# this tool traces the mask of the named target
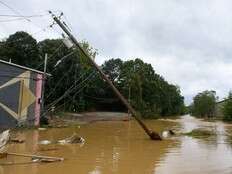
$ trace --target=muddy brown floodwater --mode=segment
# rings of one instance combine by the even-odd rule
[[[217,136],[212,139],[198,139],[182,135],[177,136],[161,141],[151,141],[144,133],[135,121],[123,122],[124,121],[112,122],[99,122],[83,125],[79,128],[69,128],[49,129],[41,131],[35,130],[30,130],[16,133],[21,137],[25,138],[26,142],[22,144],[10,144],[8,148],[8,152],[29,153],[36,153],[36,154],[53,156],[66,158],[63,162],[26,164],[30,159],[10,156],[6,159],[0,159],[1,164],[8,162],[17,162],[17,165],[0,165],[0,174],[71,174],[109,174],[113,173],[126,174],[143,174],[147,173],[160,174],[194,174],[198,173],[209,174],[221,174],[232,173],[232,147],[226,134],[232,130],[232,126],[219,122],[206,122],[199,120],[187,115],[175,120],[146,120],[146,124],[154,130],[159,131],[167,129],[173,129],[178,132],[186,132],[196,128],[204,127],[213,129],[217,132]],[[87,141],[82,145],[78,144],[60,145],[37,145],[40,140],[55,140],[62,139],[73,134],[75,131]]]

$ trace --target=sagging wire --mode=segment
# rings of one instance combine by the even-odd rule
[[[75,86],[75,84],[70,87],[64,94],[53,102],[48,105],[46,111],[44,111],[44,113],[40,116],[45,116],[52,108],[62,100],[72,92],[82,85],[84,83],[86,82],[86,84],[83,86],[76,92],[75,93],[76,96],[76,93],[80,92],[83,88],[87,86],[88,82],[85,81],[87,81],[91,79],[97,72],[95,71],[93,72],[85,79],[80,83],[79,84]]]

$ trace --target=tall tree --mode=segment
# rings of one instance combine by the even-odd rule
[[[12,62],[18,64],[26,66],[33,68],[35,68],[38,66],[38,62],[40,62],[42,58],[39,56],[39,52],[37,44],[37,42],[32,36],[25,32],[21,31],[19,31],[14,34],[10,35],[5,41],[2,41],[0,51],[1,49],[1,54],[0,52],[1,57],[5,60],[7,60],[11,59]]]
[[[200,93],[199,93],[194,97],[192,107],[192,114],[199,117],[211,117],[215,116],[216,98],[216,92],[214,91],[209,91],[207,90]]]

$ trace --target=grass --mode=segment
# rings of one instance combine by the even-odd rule
[[[192,131],[185,133],[184,134],[184,135],[196,138],[201,138],[201,137],[205,138],[213,136],[217,136],[216,135],[215,131],[211,130],[208,130],[199,128],[197,129],[193,129]]]

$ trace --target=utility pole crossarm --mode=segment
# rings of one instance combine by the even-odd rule
[[[81,46],[76,39],[69,31],[64,25],[55,15],[50,12],[51,13],[54,20],[69,37],[74,44],[79,48],[84,55],[88,58],[90,62],[96,69],[100,74],[103,79],[107,82],[117,96],[128,109],[136,120],[137,120],[140,125],[151,139],[154,140],[160,140],[162,139],[158,133],[154,132],[147,128],[147,127],[139,117],[138,117],[136,112],[130,104],[118,90],[113,84],[111,81],[98,65],[96,64],[94,60]]]

